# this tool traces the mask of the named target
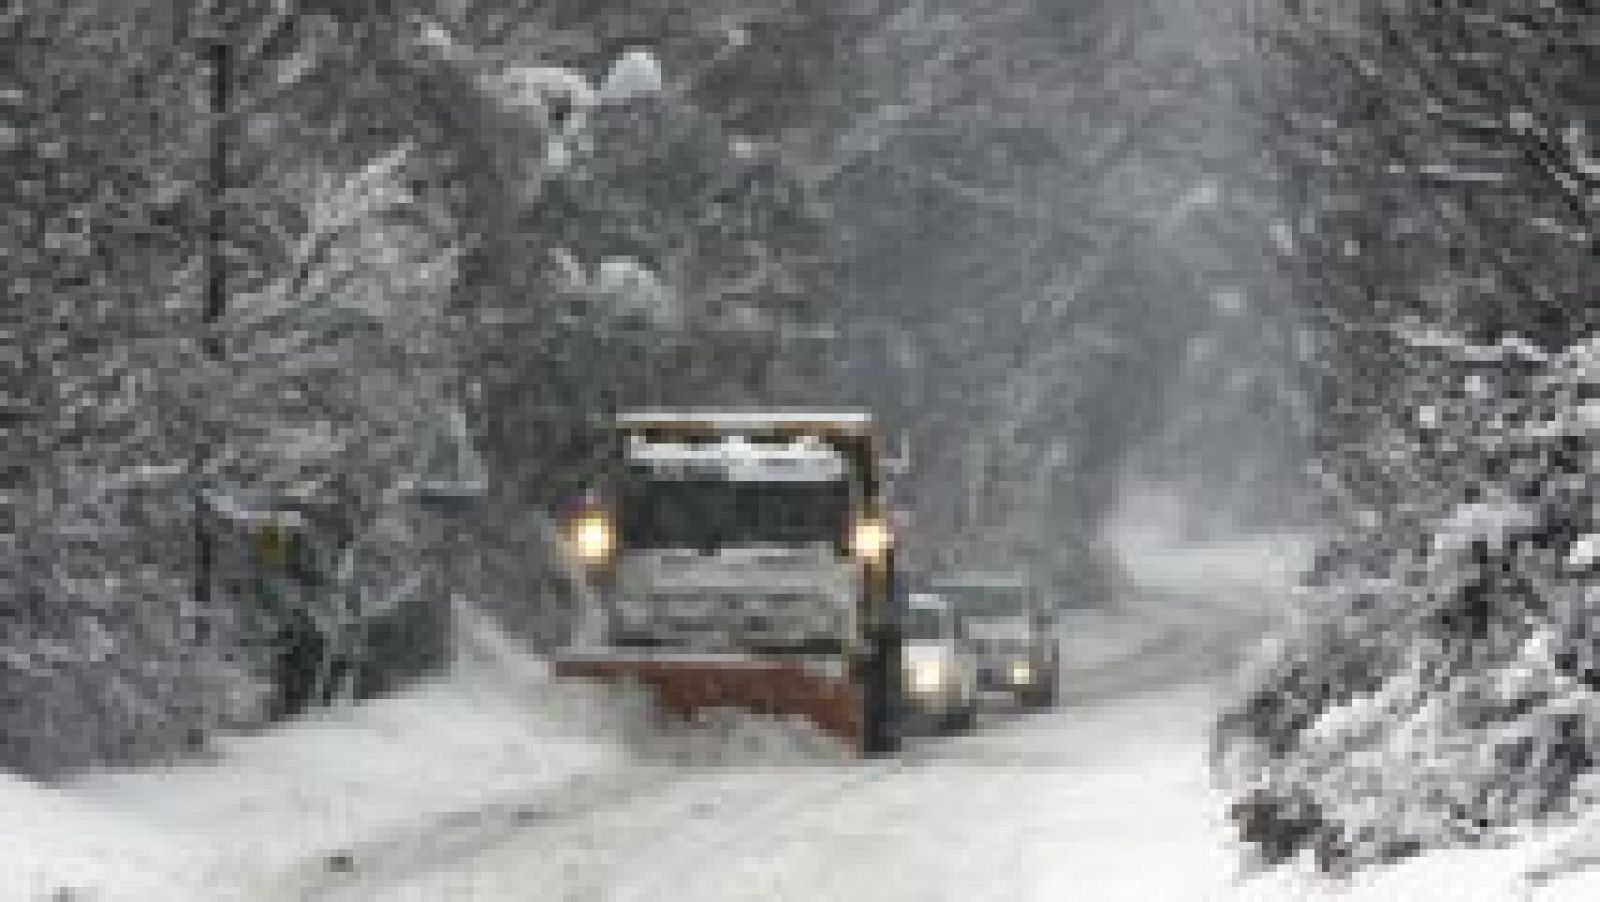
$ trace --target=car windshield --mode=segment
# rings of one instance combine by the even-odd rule
[[[684,548],[711,549],[733,545],[843,544],[851,508],[850,483],[843,479],[820,481],[744,481],[710,478],[662,478],[637,473],[625,483],[620,500],[620,532],[623,545],[636,548]]]
[[[1028,611],[1026,587],[1016,585],[945,585],[940,588],[947,595],[955,598],[957,606],[968,618],[981,619],[1007,618],[1024,616]]]

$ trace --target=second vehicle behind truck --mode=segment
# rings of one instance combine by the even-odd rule
[[[949,599],[964,618],[978,654],[978,679],[981,689],[1010,693],[1019,703],[1032,707],[1046,707],[1055,704],[1059,693],[1059,654],[1054,613],[1024,574],[1013,572],[967,572],[949,573],[933,581],[933,590]]]

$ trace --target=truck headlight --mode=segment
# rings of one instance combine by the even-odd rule
[[[910,689],[919,694],[934,694],[943,690],[947,680],[944,662],[938,659],[928,659],[913,662],[910,668],[909,677]]]
[[[1029,685],[1033,679],[1033,669],[1029,661],[1019,660],[1011,663],[1008,670],[1010,681],[1013,685]]]
[[[609,559],[615,548],[615,538],[614,531],[609,519],[603,512],[591,511],[581,515],[573,522],[570,533],[572,549],[584,564],[594,565],[602,563]]]
[[[851,551],[860,560],[875,562],[882,559],[892,543],[892,536],[887,524],[880,517],[868,516],[856,520],[851,537]]]

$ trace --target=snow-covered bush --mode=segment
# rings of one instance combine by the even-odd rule
[[[1597,582],[1587,551],[1596,528],[1597,438],[1591,416],[1600,310],[1593,298],[1594,189],[1591,79],[1583,38],[1596,24],[1589,4],[1553,0],[1531,8],[1513,0],[1454,5],[1407,0],[1357,0],[1343,5],[1258,4],[1264,79],[1256,96],[1272,129],[1270,158],[1288,202],[1273,235],[1312,334],[1320,478],[1334,534],[1308,580],[1297,628],[1264,654],[1218,727],[1218,770],[1237,799],[1241,832],[1274,858],[1315,846],[1327,867],[1353,866],[1443,844],[1497,841],[1570,804],[1575,778],[1593,765]]]
[[[1575,780],[1592,767],[1600,732],[1594,690],[1600,687],[1600,589],[1587,550],[1600,526],[1596,513],[1600,438],[1583,399],[1600,396],[1595,342],[1583,343],[1551,355],[1514,343],[1489,348],[1438,336],[1406,335],[1419,366],[1412,387],[1426,405],[1402,405],[1368,450],[1407,503],[1373,512],[1346,537],[1349,554],[1329,553],[1302,598],[1301,625],[1246,679],[1246,692],[1220,721],[1218,769],[1235,795],[1244,834],[1278,857],[1311,844],[1328,867],[1365,863],[1426,847],[1503,839],[1529,820],[1563,810]]]

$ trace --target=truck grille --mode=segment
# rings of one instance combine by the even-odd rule
[[[829,598],[800,593],[696,592],[656,592],[647,593],[643,602],[653,611],[672,616],[716,616],[751,611],[803,611],[832,607]]]
[[[718,643],[784,645],[838,636],[840,630],[838,602],[828,596],[793,592],[758,593],[722,591],[653,591],[645,593],[639,600],[621,605],[619,611],[627,631],[675,644],[698,645],[704,640]]]

